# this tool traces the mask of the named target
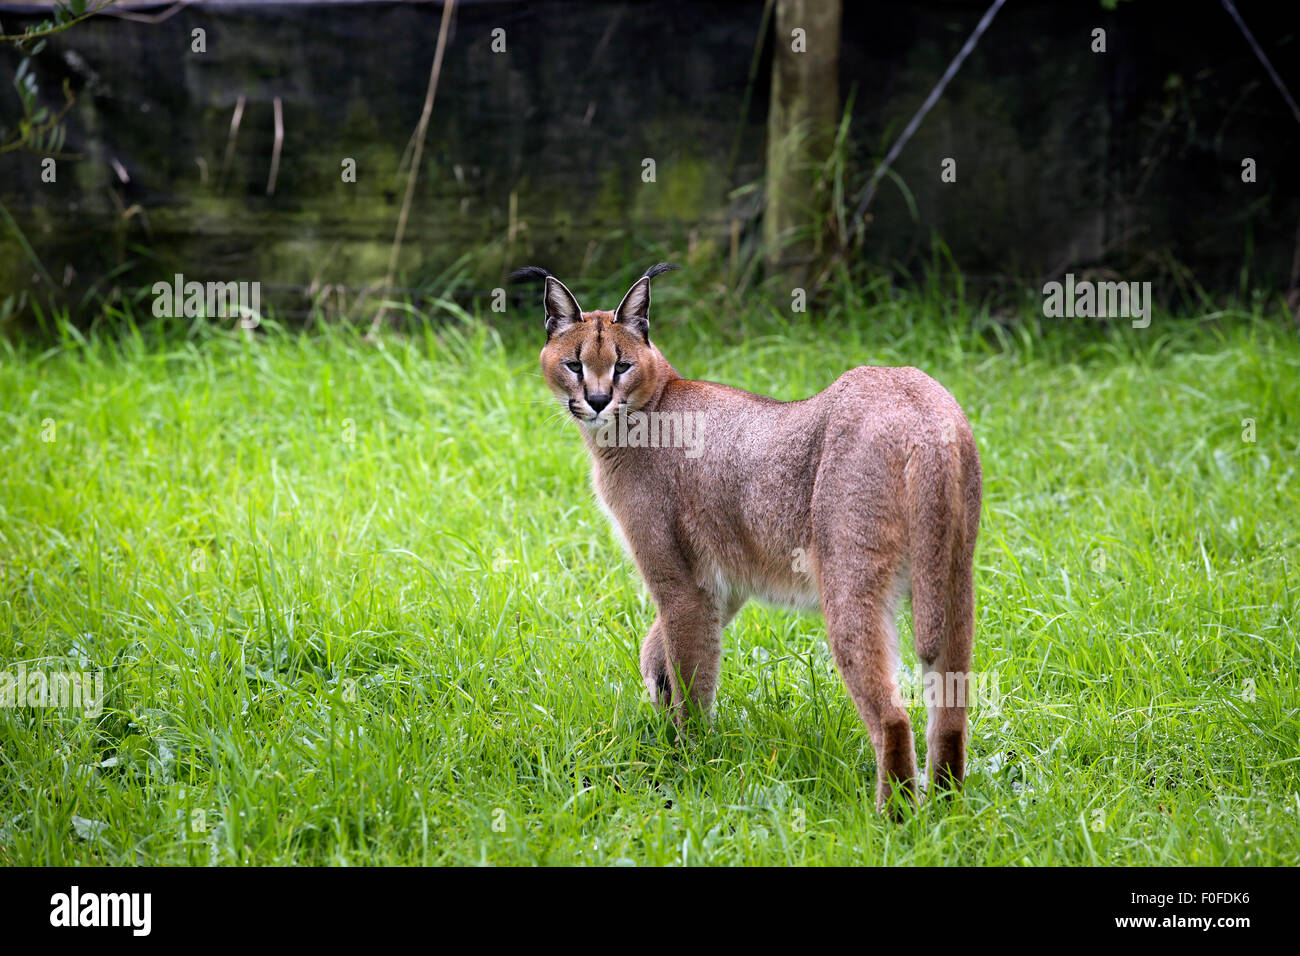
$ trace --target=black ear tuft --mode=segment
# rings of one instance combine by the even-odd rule
[[[667,272],[679,270],[680,266],[664,262],[660,262],[648,269],[644,275],[644,278],[652,279]]]
[[[517,282],[543,280],[551,275],[548,270],[535,266],[524,266],[511,273],[508,277],[508,281],[513,282]]]

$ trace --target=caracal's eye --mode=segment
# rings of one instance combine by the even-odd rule
[[[565,367],[575,374],[580,375],[582,370],[582,363],[575,361],[565,362]]]
[[[614,369],[615,373],[620,375],[626,373],[631,367],[632,363],[626,362],[619,362],[615,364]]]

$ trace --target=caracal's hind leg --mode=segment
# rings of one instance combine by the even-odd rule
[[[877,759],[876,803],[879,810],[893,809],[896,817],[902,807],[891,803],[896,794],[906,802],[916,800],[916,756],[911,724],[897,687],[898,641],[896,626],[900,570],[884,565],[876,554],[867,553],[854,563],[848,555],[840,560],[821,558],[819,577],[830,648],[839,671],[869,733]]]

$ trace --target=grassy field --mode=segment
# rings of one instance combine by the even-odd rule
[[[1300,344],[1281,318],[1235,313],[1177,324],[1158,314],[1149,329],[1025,325],[1005,334],[960,302],[917,296],[895,301],[851,300],[792,325],[762,310],[712,317],[663,284],[652,334],[680,371],[789,399],[809,396],[854,364],[915,364],[943,381],[967,410],[984,458],[985,502],[977,563],[976,670],[996,676],[1000,697],[973,712],[970,777],[963,797],[893,825],[872,810],[875,757],[833,666],[819,617],[750,605],[729,628],[714,724],[682,744],[644,698],[636,652],[653,610],[592,497],[582,442],[548,400],[535,365],[542,338],[538,309],[393,335],[377,348],[346,329],[239,336],[210,329],[83,340],[67,330],[54,347],[0,345],[0,671],[103,672],[103,713],[30,707],[0,708],[0,864],[1300,864],[1300,491]],[[916,665],[904,623],[904,665]]]

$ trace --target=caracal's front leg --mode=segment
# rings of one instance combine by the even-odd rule
[[[669,709],[676,723],[682,725],[690,713],[707,714],[714,702],[721,660],[722,630],[737,608],[736,604],[721,599],[692,582],[680,579],[669,584],[660,580],[652,590],[659,612],[643,643],[641,651],[641,669],[643,680],[657,707]]]
[[[659,613],[643,641],[640,653],[640,668],[644,684],[656,709],[671,708],[679,724],[685,715],[679,705],[688,697],[698,712],[707,712],[714,701],[720,667],[722,631],[743,604],[743,599],[719,600],[697,589],[693,594],[679,595],[673,601],[673,627],[669,626],[663,612]]]
[[[671,685],[668,675],[668,663],[663,624],[658,615],[642,642],[640,653],[640,669],[644,684],[656,709],[661,710],[670,705],[672,697]]]

